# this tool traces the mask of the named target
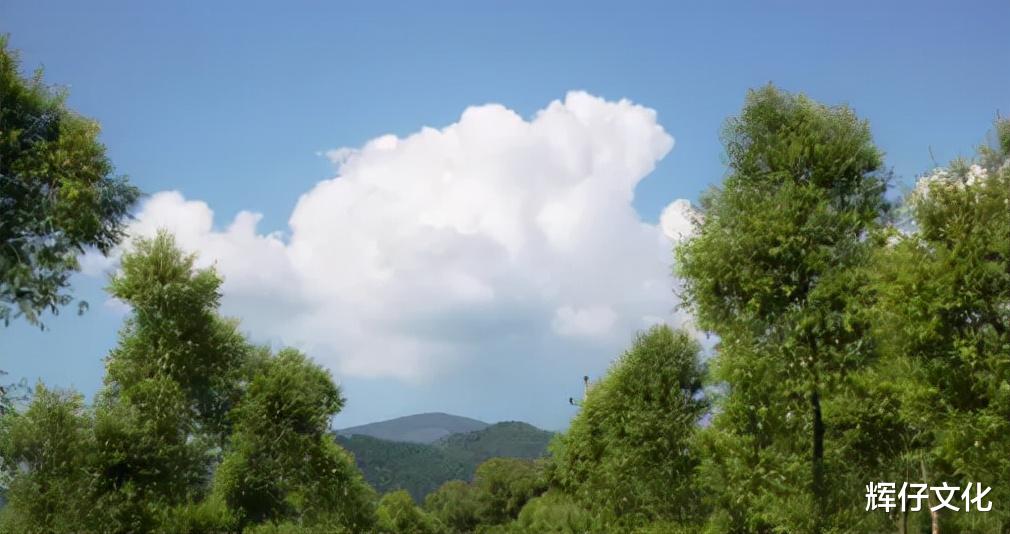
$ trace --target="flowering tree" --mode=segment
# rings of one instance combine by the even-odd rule
[[[1010,355],[1010,121],[997,121],[995,142],[982,147],[974,160],[959,159],[922,177],[907,199],[912,231],[897,234],[876,258],[872,288],[876,299],[874,329],[886,362],[881,382],[886,383],[905,429],[915,438],[906,452],[925,479],[981,482],[992,487],[992,502],[1008,502],[1010,492],[1005,483],[1010,477]],[[930,519],[936,532],[943,523],[959,522],[956,530],[1003,531],[1010,523],[1010,513],[1005,509],[970,516]],[[983,524],[963,524],[969,519]]]

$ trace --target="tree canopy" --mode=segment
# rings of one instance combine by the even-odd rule
[[[706,408],[706,402],[701,396],[703,372],[699,359],[700,347],[686,333],[657,325],[638,336],[631,348],[615,361],[607,376],[591,386],[579,412],[567,432],[558,437],[552,447],[554,467],[553,475],[560,487],[575,496],[581,504],[598,512],[615,529],[649,522],[660,518],[688,520],[694,511],[690,503],[699,501],[693,473],[699,457],[691,445],[691,438]]]
[[[887,182],[880,151],[873,145],[868,125],[846,107],[829,107],[769,86],[751,92],[740,115],[728,121],[724,133],[729,172],[722,185],[702,198],[703,219],[695,236],[677,250],[677,269],[684,282],[684,298],[702,328],[719,335],[719,347],[713,362],[713,379],[726,386],[705,449],[718,451],[717,458],[704,464],[709,478],[733,493],[724,504],[738,528],[783,524],[791,531],[817,532],[830,526],[831,502],[852,501],[854,493],[829,486],[831,463],[842,461],[825,447],[831,423],[826,404],[847,388],[846,377],[873,357],[864,339],[867,327],[853,311],[870,245],[865,237],[882,219],[888,206],[884,198]]]
[[[77,256],[90,246],[104,253],[109,252],[123,237],[125,217],[140,192],[123,178],[115,176],[104,146],[98,141],[99,127],[97,123],[78,114],[66,106],[66,93],[54,90],[43,82],[41,70],[30,77],[22,77],[16,52],[8,48],[7,38],[0,35],[0,319],[6,324],[18,316],[37,324],[45,310],[54,313],[73,300],[68,291],[70,275],[79,268]]]

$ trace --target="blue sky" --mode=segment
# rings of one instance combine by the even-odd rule
[[[408,136],[426,126],[441,128],[457,122],[467,107],[497,102],[526,118],[579,89],[612,104],[623,98],[656,111],[658,124],[676,140],[672,151],[656,156],[656,168],[637,182],[631,206],[643,222],[656,224],[663,208],[679,197],[693,201],[724,174],[718,133],[724,120],[739,110],[747,89],[770,82],[828,103],[848,103],[868,121],[900,186],[934,164],[971,153],[999,109],[1010,114],[1010,42],[1006,30],[1010,4],[1004,1],[952,2],[551,2],[289,2],[86,3],[9,0],[0,4],[0,32],[8,32],[27,69],[44,66],[47,80],[69,87],[71,107],[103,123],[103,139],[117,168],[150,195],[171,189],[214,210],[214,228],[219,231],[244,209],[261,214],[257,236],[279,231],[282,243],[291,237],[290,218],[300,197],[337,172],[322,152],[341,147],[359,148],[381,135]],[[540,316],[511,301],[508,306],[488,305],[482,318],[495,317],[495,341],[460,341],[458,332],[447,333],[440,322],[411,321],[410,331],[427,328],[420,339],[457,346],[439,363],[437,375],[418,380],[393,373],[351,371],[332,363],[350,401],[335,423],[343,426],[422,411],[446,411],[489,420],[522,419],[550,428],[561,428],[572,413],[563,400],[579,390],[582,374],[600,375],[630,334],[622,330],[606,340],[572,340],[526,333]],[[123,312],[105,304],[101,277],[77,276],[77,294],[91,302],[92,310],[80,318],[67,309],[43,334],[19,323],[0,333],[0,366],[14,375],[92,393],[101,385],[102,358],[113,345]],[[242,305],[276,305],[238,295],[227,310],[242,313]],[[290,329],[254,336],[276,343],[289,342]],[[607,302],[571,312],[589,321]],[[322,337],[315,341],[333,351],[352,350]],[[438,317],[475,316],[466,306]],[[551,359],[544,355],[556,351],[589,355]],[[517,287],[510,273],[501,274],[511,282],[493,289]],[[337,353],[320,360],[342,362]]]

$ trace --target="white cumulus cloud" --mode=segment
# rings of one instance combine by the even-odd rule
[[[241,212],[226,226],[216,226],[212,207],[176,192],[155,193],[142,206],[129,233],[152,236],[159,227],[173,231],[182,247],[199,253],[203,265],[215,265],[225,279],[225,312],[242,318],[244,327],[256,336],[302,347],[343,375],[422,380],[447,369],[465,367],[472,359],[500,352],[495,344],[506,343],[518,365],[535,365],[538,361],[585,356],[604,361],[626,344],[634,330],[659,322],[679,323],[670,269],[673,241],[689,235],[693,213],[687,201],[675,201],[663,213],[659,225],[642,221],[632,204],[635,187],[673,147],[674,140],[658,123],[655,111],[626,101],[607,101],[582,92],[572,92],[526,119],[498,104],[468,107],[457,122],[440,129],[426,127],[407,137],[381,136],[360,147],[337,148],[323,153],[334,162],[337,175],[305,192],[293,209],[285,235],[259,233],[257,213]],[[92,272],[110,267],[93,257],[84,258],[85,269]]]

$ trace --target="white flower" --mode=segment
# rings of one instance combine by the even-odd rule
[[[988,177],[988,171],[983,167],[977,164],[974,164],[969,167],[964,180],[964,185],[970,187],[984,180]]]
[[[919,178],[913,191],[913,197],[919,200],[924,200],[929,197],[929,193],[932,188],[948,184],[950,174],[948,170],[943,168],[935,168],[931,174],[926,174]]]

